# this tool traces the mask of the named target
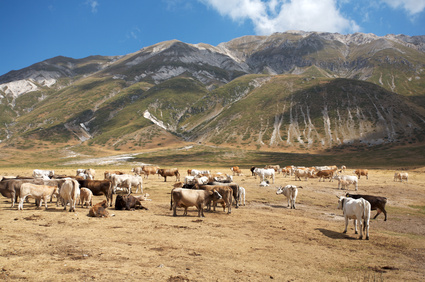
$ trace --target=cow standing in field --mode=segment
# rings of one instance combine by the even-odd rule
[[[405,180],[407,184],[408,180],[408,173],[406,172],[395,172],[394,177],[394,181],[398,181],[403,182],[403,180]]]
[[[370,203],[371,207],[371,210],[377,210],[377,214],[375,215],[373,219],[377,219],[376,218],[381,212],[383,212],[385,217],[384,221],[388,220],[387,219],[387,213],[385,209],[385,206],[387,202],[387,198],[385,197],[375,196],[369,195],[351,194],[347,193],[346,196],[352,198],[357,199],[362,198],[366,200]]]
[[[92,191],[93,195],[96,196],[105,195],[107,203],[108,206],[113,204],[112,203],[113,199],[113,194],[111,182],[110,180],[78,180],[80,187],[84,187],[87,188]]]
[[[262,182],[267,178],[269,177],[272,178],[272,182],[274,185],[275,177],[275,171],[273,168],[267,169],[259,168],[255,168],[254,171],[255,175],[257,175],[259,176],[261,181],[259,182]]]
[[[362,175],[367,177],[365,178],[368,179],[368,169],[357,169],[353,172],[358,176],[359,180]]]
[[[91,206],[93,206],[92,202],[93,194],[91,190],[87,188],[83,187],[84,188],[80,188],[80,198],[79,200],[81,204],[81,207],[86,206],[86,207]]]
[[[359,239],[363,239],[363,230],[367,231],[366,232],[366,240],[369,240],[369,225],[371,205],[368,201],[362,198],[356,199],[344,197],[338,197],[338,209],[343,210],[343,214],[345,219],[345,228],[343,233],[346,233],[348,225],[349,219],[354,219],[354,224],[355,234],[358,234],[357,227],[357,221],[359,221],[360,229],[360,235]]]
[[[173,216],[177,216],[176,209],[177,211],[177,207],[184,207],[184,216],[186,216],[188,207],[196,206],[198,212],[198,217],[204,217],[204,213],[203,210],[205,206],[215,199],[222,199],[221,195],[215,190],[211,191],[203,190],[198,190],[179,188],[174,188],[171,192],[170,210],[173,209]]]
[[[157,173],[163,177],[164,177],[164,182],[166,182],[166,178],[169,176],[175,176],[176,178],[176,182],[179,181],[180,181],[180,174],[177,168],[172,168],[174,169],[158,169]]]
[[[59,192],[59,197],[62,202],[64,206],[64,210],[66,210],[66,207],[69,202],[70,206],[69,210],[70,212],[74,211],[75,213],[75,208],[77,201],[78,198],[80,194],[79,184],[77,180],[71,179],[65,179],[65,181],[62,185]],[[58,205],[59,203],[59,198],[57,204]]]
[[[52,170],[44,170],[36,169],[34,170],[33,171],[33,176],[34,178],[51,179],[54,175],[54,171]]]
[[[45,209],[47,209],[47,203],[49,198],[53,197],[53,195],[58,195],[58,186],[38,185],[30,183],[23,183],[20,188],[20,201],[18,206],[18,210],[23,210],[23,204],[27,196],[28,197],[29,196],[39,201],[38,208],[40,208],[42,203],[43,200],[45,204]]]
[[[287,185],[284,187],[280,186],[277,191],[276,193],[277,195],[282,194],[285,196],[286,196],[288,203],[287,207],[291,206],[291,209],[295,209],[295,203],[298,192],[298,188],[303,188],[302,186],[288,185]]]

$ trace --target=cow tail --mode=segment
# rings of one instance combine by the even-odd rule
[[[175,189],[173,189],[170,194],[171,194],[170,205],[170,210],[172,210],[173,202],[173,190]]]

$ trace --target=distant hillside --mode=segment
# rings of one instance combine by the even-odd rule
[[[3,145],[19,148],[43,147],[52,144],[75,144],[79,143],[116,148],[146,148],[171,143],[197,142],[225,146],[287,150],[318,150],[364,146],[376,146],[384,144],[407,145],[424,142],[425,130],[425,36],[388,35],[383,37],[358,33],[348,35],[295,31],[264,36],[246,36],[215,46],[204,44],[187,44],[176,40],[158,43],[128,55],[111,57],[93,56],[82,59],[56,57],[7,74],[0,77],[0,140]]]

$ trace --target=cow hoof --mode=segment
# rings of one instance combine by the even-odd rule
[[[356,232],[355,230],[355,234],[358,234],[357,230]]]
[[[363,237],[361,236],[360,235],[359,240],[362,240]]]
[[[343,231],[344,235],[347,231],[345,231],[347,230]]]
[[[369,240],[369,237],[366,237],[366,240]]]

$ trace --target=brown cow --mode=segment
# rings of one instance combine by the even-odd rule
[[[80,187],[84,187],[87,188],[92,191],[93,195],[98,196],[103,195],[101,194],[105,195],[107,202],[108,206],[113,204],[112,203],[113,199],[113,195],[111,181],[109,180],[91,180],[85,179],[87,180],[78,180]]]
[[[233,176],[238,175],[236,176],[240,176],[241,172],[242,173],[239,167],[238,166],[234,166],[231,168],[229,169],[233,172]]]
[[[358,176],[359,180],[361,175],[366,176],[366,179],[368,179],[368,170],[366,169],[357,169],[353,172]]]
[[[388,220],[387,219],[387,213],[385,209],[385,206],[387,202],[387,198],[385,197],[375,196],[369,195],[351,194],[347,193],[345,197],[350,197],[356,199],[362,198],[369,202],[371,205],[371,210],[377,210],[377,213],[373,219],[377,219],[375,218],[382,212],[383,212],[385,217],[384,221]]]
[[[328,181],[331,182],[333,178],[334,172],[333,170],[321,170],[316,173],[316,176],[319,177],[319,183],[323,177],[323,182],[325,181],[325,177],[327,180],[327,178],[331,179]]]
[[[149,178],[147,177],[151,174],[154,175],[158,173],[158,171],[159,167],[157,166],[145,166],[147,165],[143,166],[142,167],[143,172],[144,170],[145,178]]]
[[[232,193],[233,191],[231,187],[224,185],[195,185],[195,189],[200,189],[208,191],[216,191],[223,197],[220,199],[213,199],[213,208],[215,212],[217,203],[221,203],[223,208],[224,212],[227,205],[229,215],[231,213],[232,199]],[[206,209],[210,210],[211,204],[210,202],[209,204],[207,204],[208,208]]]
[[[158,169],[158,174],[164,177],[164,182],[166,182],[167,175],[168,176],[176,176],[176,182],[179,181],[180,181],[180,174],[177,168],[172,168],[174,169]]]
[[[204,217],[203,209],[205,205],[206,205],[215,199],[221,199],[221,195],[215,190],[210,191],[204,190],[198,190],[179,188],[175,188],[171,190],[171,195],[170,210],[173,209],[173,216],[177,216],[176,209],[177,211],[177,207],[183,207],[185,210],[183,215],[186,216],[188,207],[196,206],[198,212],[198,217]]]
[[[106,208],[108,207],[107,200],[103,200],[103,201],[96,204],[92,207],[90,208],[89,212],[89,216],[92,217],[105,217],[114,216],[114,214],[110,215],[109,214],[108,210]]]
[[[140,200],[132,195],[117,195],[115,203],[115,209],[118,210],[123,210],[123,209],[127,210],[131,210],[133,211],[138,208],[140,209],[144,209],[148,210],[148,208],[142,206]]]

